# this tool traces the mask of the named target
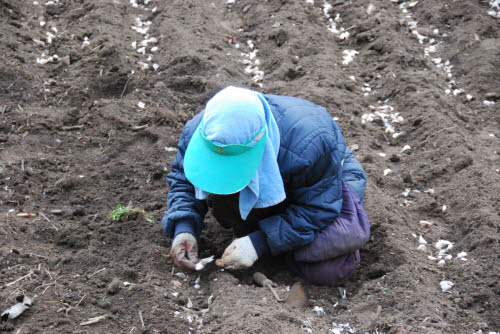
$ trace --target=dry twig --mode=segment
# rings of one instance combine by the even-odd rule
[[[87,277],[90,278],[99,273],[107,269],[105,268],[101,268],[103,269],[98,270],[92,274]]]
[[[41,211],[40,214],[40,215],[49,222],[50,225],[57,231],[58,231],[58,229],[55,225],[51,223],[50,219],[45,216]]]
[[[91,318],[87,321],[80,323],[80,326],[90,325],[96,323],[97,323],[107,318],[109,316],[107,315],[102,315],[97,317]]]
[[[139,315],[141,322],[143,330],[144,328],[145,330],[145,326],[142,314],[142,311],[139,310]]]
[[[30,271],[29,273],[19,278],[12,282],[8,283],[5,285],[6,287],[10,286],[14,284],[31,276],[32,273],[33,275],[33,271]]]
[[[86,296],[85,294],[75,306],[75,308],[77,308]]]
[[[46,259],[48,259],[48,257],[33,253],[29,253],[30,256],[34,256]]]

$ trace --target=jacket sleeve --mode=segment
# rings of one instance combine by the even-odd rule
[[[308,156],[313,158],[306,160],[298,156],[291,157],[299,167],[293,172],[292,177],[286,186],[288,206],[284,213],[264,219],[259,222],[260,230],[265,233],[272,254],[275,255],[293,250],[310,243],[315,239],[319,230],[332,223],[341,211],[342,201],[342,187],[341,183],[342,169],[339,154],[332,154],[331,145],[317,142],[307,148]]]
[[[206,202],[195,199],[194,187],[187,179],[184,173],[183,163],[185,151],[189,142],[188,135],[187,125],[182,132],[179,141],[177,154],[174,160],[171,171],[167,176],[167,180],[169,184],[170,188],[168,195],[168,209],[162,220],[163,227],[169,237],[173,238],[175,233],[184,232],[189,232],[194,231],[195,236],[199,235],[203,227],[203,220],[208,210]]]
[[[361,203],[364,203],[364,198],[367,180],[366,174],[360,163],[356,160],[352,151],[352,150],[347,147],[346,146],[346,150],[343,163],[343,178],[347,184],[354,193]]]

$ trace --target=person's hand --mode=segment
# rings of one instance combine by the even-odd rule
[[[198,247],[197,242],[195,237],[190,233],[184,232],[186,233],[181,233],[176,236],[172,244],[172,248],[170,254],[173,259],[174,263],[181,268],[194,270],[195,266],[198,261]]]
[[[248,236],[244,236],[246,237],[236,239],[227,247],[224,253],[220,259],[216,260],[216,266],[223,267],[229,269],[242,269],[251,267],[255,262],[258,258],[258,256],[252,242]]]

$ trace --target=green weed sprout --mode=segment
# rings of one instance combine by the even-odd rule
[[[379,283],[381,282],[376,283],[378,284],[380,291],[384,294],[389,291],[389,288],[385,287],[384,287]]]
[[[135,213],[141,214],[144,216],[145,220],[151,223],[154,222],[155,218],[154,216],[146,216],[146,215],[145,211],[137,207],[134,207],[131,205],[124,206],[118,203],[117,207],[108,214],[108,219],[115,222],[123,220],[128,216]]]
[[[119,221],[130,214],[134,209],[131,205],[124,206],[120,204],[118,204],[116,208],[117,209],[115,209],[109,213],[108,218],[113,221]]]

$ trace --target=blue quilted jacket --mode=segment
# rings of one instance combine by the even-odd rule
[[[319,231],[333,222],[338,216],[342,207],[342,178],[362,203],[366,185],[366,175],[362,167],[355,159],[352,152],[346,145],[340,130],[336,123],[324,108],[299,98],[273,95],[264,95],[269,103],[279,128],[281,140],[278,159],[278,163],[286,192],[288,206],[284,213],[264,219],[259,222],[259,229],[265,233],[272,254],[275,255],[297,249],[314,241]],[[173,237],[177,224],[189,224],[196,235],[200,234],[203,227],[203,220],[208,208],[206,202],[195,199],[194,188],[187,179],[183,170],[183,157],[190,139],[202,118],[203,111],[185,124],[178,145],[178,151],[172,166],[172,170],[167,177],[170,187],[168,198],[168,209],[162,221],[162,225],[169,237]]]

